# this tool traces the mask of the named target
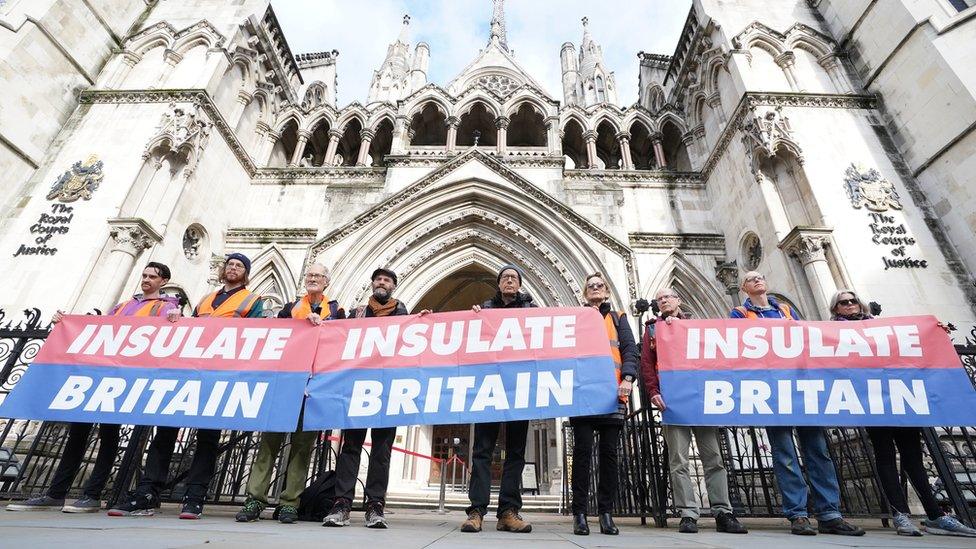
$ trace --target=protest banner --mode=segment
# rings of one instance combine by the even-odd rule
[[[306,322],[291,319],[257,322],[246,319],[181,318],[175,323],[151,317],[68,316],[56,326],[30,367],[0,407],[0,416],[7,417],[79,422],[131,424],[289,432],[295,430],[319,332]]]
[[[438,314],[358,319],[329,324],[329,330],[323,330],[313,367],[303,421],[306,429],[359,428],[422,424],[447,424],[547,418],[608,413],[617,409],[617,382],[603,320],[595,309],[578,307],[468,311]]]
[[[681,320],[668,325],[659,321],[656,332],[662,397],[667,405],[662,422],[669,424],[717,426],[955,426],[976,424],[976,392],[946,334],[931,315],[841,322],[799,322],[784,320]]]

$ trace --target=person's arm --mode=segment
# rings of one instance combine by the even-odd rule
[[[644,335],[642,340],[641,357],[641,373],[647,393],[652,398],[660,395],[659,378],[657,368],[657,358],[656,353],[649,329],[645,329]]]
[[[294,303],[290,302],[285,304],[276,316],[278,318],[291,318],[291,313],[293,308],[293,304]]]
[[[622,314],[619,318],[617,329],[618,341],[622,364],[621,365],[621,378],[629,376],[635,381],[637,377],[637,352],[635,339],[626,314]]]
[[[263,316],[264,308],[263,300],[259,297],[249,312],[246,318],[260,318]]]
[[[745,318],[741,312],[737,309],[732,309],[729,314],[729,318],[738,319],[743,319]]]

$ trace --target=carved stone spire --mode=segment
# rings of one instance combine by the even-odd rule
[[[504,10],[504,0],[493,0],[493,15],[490,28],[491,29],[490,42],[498,44],[503,50],[508,51]]]

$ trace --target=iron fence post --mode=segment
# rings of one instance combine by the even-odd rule
[[[974,523],[974,517],[967,501],[960,487],[953,469],[945,453],[934,428],[929,427],[921,429],[924,441],[928,447],[930,455],[938,473],[944,484],[947,496],[954,509],[957,518],[968,526],[973,527]]]

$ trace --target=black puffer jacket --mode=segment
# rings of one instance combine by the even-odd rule
[[[516,295],[516,299],[506,305],[500,292],[496,292],[494,297],[484,302],[481,306],[483,309],[494,308],[525,308],[538,307],[538,305],[533,302],[533,298],[526,292],[519,291]]]

